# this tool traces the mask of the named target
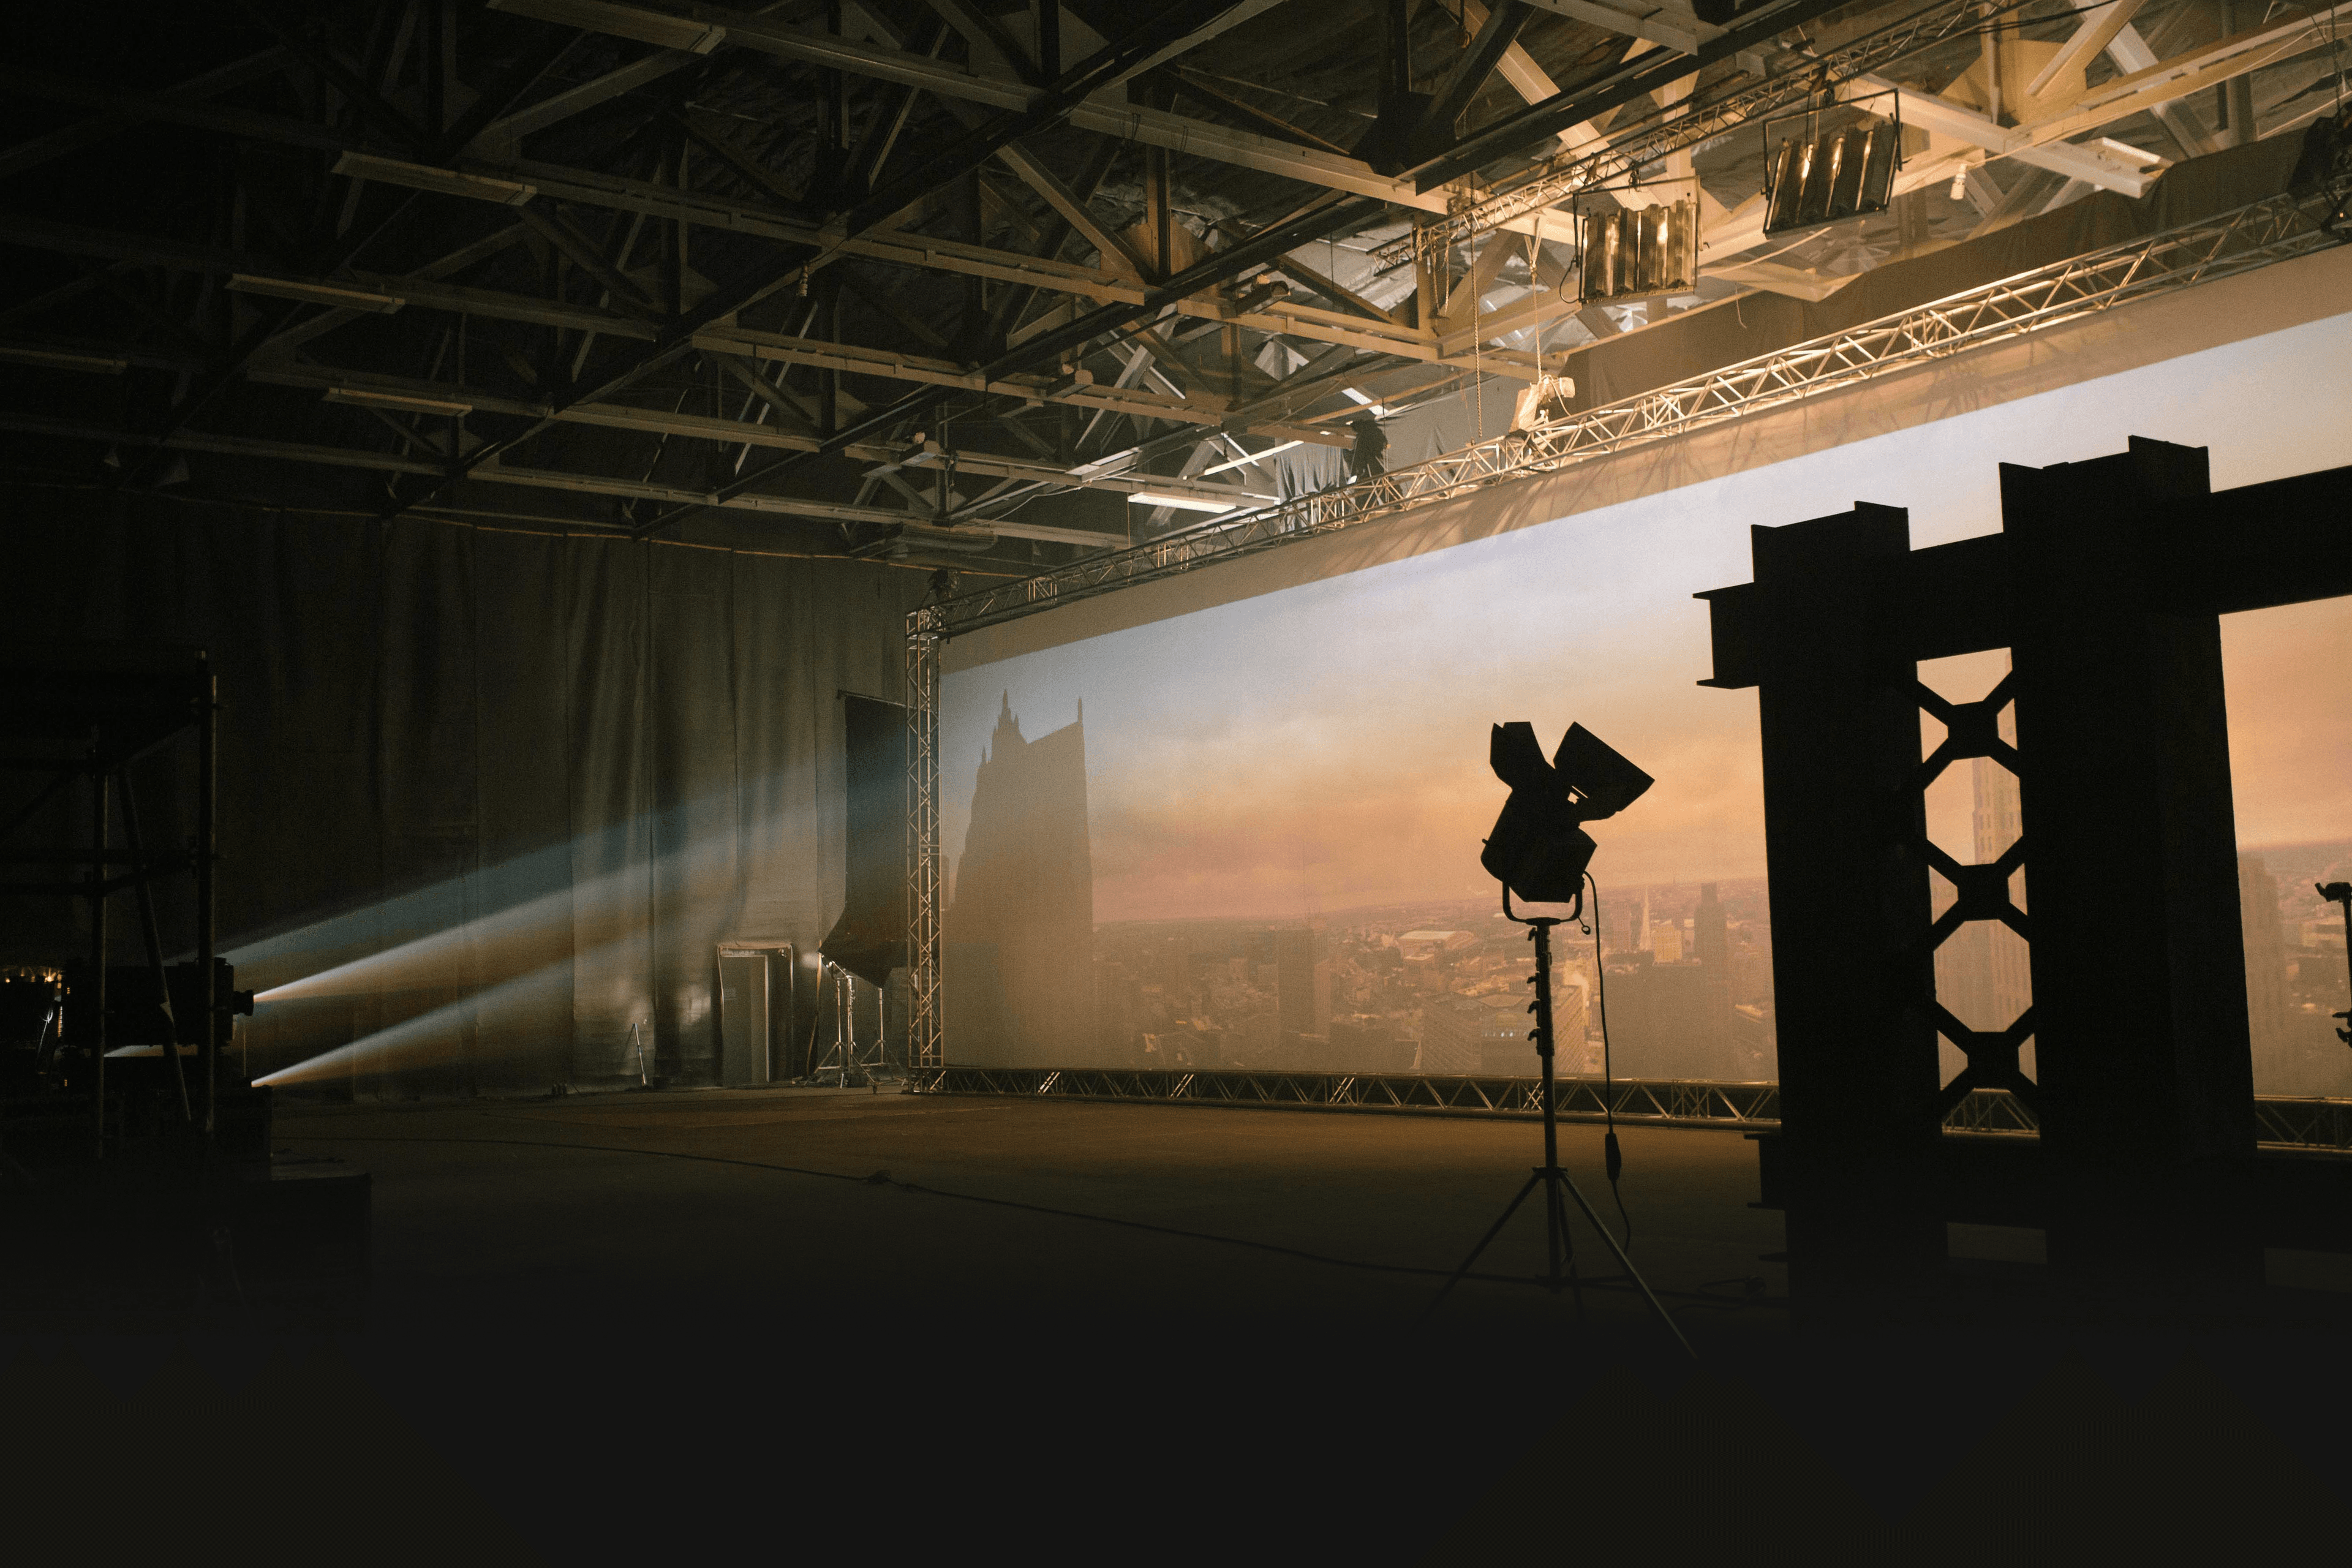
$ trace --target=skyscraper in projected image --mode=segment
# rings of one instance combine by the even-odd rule
[[[1988,1030],[2007,1028],[2031,1004],[2030,949],[2025,940],[2000,921],[1971,921],[1957,929],[1936,952],[1937,998],[1968,1027]],[[1972,848],[1975,864],[1996,862],[2019,837],[2021,828],[2019,788],[2014,775],[1991,758],[1973,759]],[[2011,895],[2021,910],[2025,903],[2020,889]]]
[[[1031,741],[1024,736],[1007,694],[978,774],[965,843],[944,923],[946,1008],[952,1022],[952,1059],[987,1065],[1072,1066],[1096,1063],[1103,1056],[1095,1020],[1093,886],[1082,706],[1077,721]]]

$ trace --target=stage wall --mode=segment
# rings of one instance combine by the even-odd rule
[[[1548,746],[1578,720],[1655,775],[1657,786],[1622,817],[1596,826],[1606,958],[1580,938],[1565,973],[1564,1070],[1598,1070],[1598,984],[1604,976],[1620,1076],[1759,1079],[1776,1070],[1754,694],[1698,688],[1709,669],[1706,611],[1692,594],[1749,578],[1748,528],[1799,521],[1866,500],[1910,508],[1915,546],[1998,530],[1997,464],[2043,465],[2117,452],[2132,434],[2210,447],[2217,488],[2352,464],[2352,269],[2333,256],[2194,291],[1700,437],[994,628],[951,645],[942,699],[948,1058],[968,1063],[1532,1072],[1522,1029],[1526,943],[1500,920],[1475,855],[1504,793],[1486,765],[1488,724],[1527,718]],[[2352,716],[2343,650],[2352,645],[2352,601],[2232,618],[2225,626],[2241,840],[2247,847],[2259,1077],[2266,1092],[2352,1092],[2352,1053],[2319,1050],[2314,1013],[2344,972],[2294,889],[2352,857]],[[2012,798],[2003,775],[1954,769],[1930,800],[1931,830],[1962,859],[1978,860]],[[1976,1010],[2021,1004],[2021,955],[1984,941],[1947,954],[1940,984]],[[2006,663],[1996,654],[1922,670],[1953,699],[1979,697]]]

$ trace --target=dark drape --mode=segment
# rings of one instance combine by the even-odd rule
[[[0,517],[16,584],[9,636],[47,639],[156,640],[206,647],[221,692],[220,930],[245,984],[295,986],[239,1026],[257,1075],[356,1040],[394,1042],[358,1052],[331,1085],[364,1096],[635,1080],[632,1026],[642,1030],[649,1067],[690,1082],[717,1078],[716,947],[722,942],[789,943],[810,953],[839,908],[848,824],[839,689],[892,689],[902,679],[902,619],[924,592],[924,574],[875,564],[555,533],[527,533],[27,486],[0,488]],[[0,961],[35,961],[81,941],[49,910],[0,910]],[[188,805],[161,758],[141,788],[154,837],[184,835]],[[167,949],[193,945],[192,910],[182,894],[161,908]],[[136,942],[127,910],[112,931]]]
[[[847,850],[842,917],[824,940],[823,955],[877,986],[887,985],[890,971],[906,965],[907,888],[905,851],[908,714],[905,706],[844,692],[841,698],[845,738]]]

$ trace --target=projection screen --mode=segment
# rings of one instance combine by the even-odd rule
[[[1505,792],[1486,763],[1490,722],[1531,720],[1547,748],[1579,721],[1656,777],[1655,788],[1620,818],[1595,825],[1602,953],[1571,927],[1559,974],[1561,1072],[1598,1072],[1602,973],[1619,1077],[1769,1080],[1776,1055],[1754,693],[1699,688],[1711,665],[1702,590],[1748,580],[1749,526],[1792,523],[1867,500],[1908,508],[1915,547],[1999,530],[1998,464],[2046,465],[2118,452],[2133,434],[2209,448],[2216,489],[2352,463],[2352,315],[2335,315],[2005,399],[1958,369],[1877,396],[1928,398],[1924,414],[1795,446],[1786,461],[1744,457],[1713,478],[1687,453],[1643,459],[1637,475],[1546,481],[1548,517],[1499,490],[1483,521],[1394,519],[1375,548],[1298,552],[1307,564],[1213,566],[1162,594],[1156,584],[951,642],[944,658],[940,726],[946,1060],[964,1065],[1529,1074],[1524,933],[1504,922],[1476,854]],[[2352,601],[2333,601],[2224,623],[2259,1089],[2271,1093],[2352,1092],[2352,1062],[2313,1011],[2344,965],[2307,894],[2315,876],[2352,870]],[[1992,858],[2015,829],[2013,781],[1956,768],[1930,797],[1931,832],[1963,861]],[[2014,1008],[2031,992],[2021,950],[1960,942],[1938,961],[1938,990],[1958,1009]],[[2006,666],[1992,654],[1921,671],[1956,700],[1981,697]]]

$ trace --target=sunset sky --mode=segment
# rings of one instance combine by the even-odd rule
[[[2345,316],[1763,468],[950,675],[945,681],[942,738],[945,849],[960,856],[977,763],[1004,691],[1032,738],[1086,713],[1097,920],[1265,915],[1492,891],[1475,857],[1505,793],[1486,763],[1488,724],[1526,718],[1549,749],[1571,720],[1581,722],[1657,778],[1656,786],[1622,817],[1595,826],[1602,885],[1751,877],[1764,872],[1755,693],[1698,688],[1709,670],[1706,609],[1691,594],[1750,578],[1747,528],[1824,515],[1861,500],[1910,507],[1915,547],[1998,530],[1997,463],[2048,464],[2115,453],[2132,433],[2210,447],[2216,489],[2352,462],[2352,316]],[[2240,616],[2225,623],[2240,837],[2246,845],[2352,837],[2352,600]],[[1979,697],[2004,666],[1999,653],[1926,672],[1956,700]],[[1947,787],[1929,803],[1938,816],[1967,812],[1966,791]]]

